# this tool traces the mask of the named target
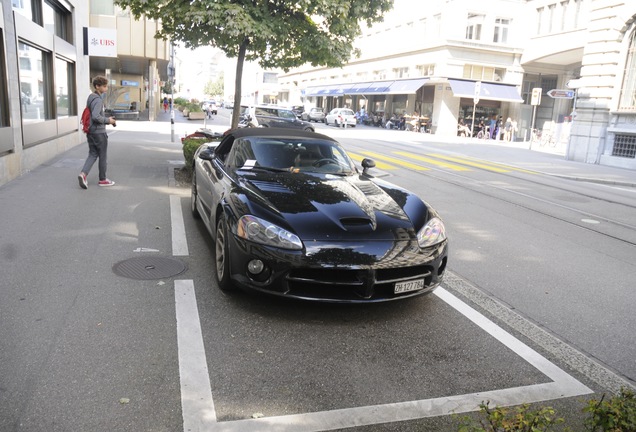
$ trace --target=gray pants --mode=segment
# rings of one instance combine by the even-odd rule
[[[107,179],[106,175],[107,165],[107,157],[108,137],[106,133],[98,133],[96,134],[87,134],[87,139],[89,147],[89,153],[82,170],[87,176],[89,172],[96,160],[99,159],[98,168],[99,166],[99,181]]]

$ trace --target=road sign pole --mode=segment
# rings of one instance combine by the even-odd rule
[[[534,137],[535,123],[536,113],[537,105],[534,105],[533,108],[533,112],[531,126],[530,132],[529,149],[531,149],[532,145],[533,135]]]
[[[471,127],[470,131],[471,137],[474,136],[475,113],[476,109],[476,105],[479,101],[480,94],[481,90],[481,81],[480,81],[475,82],[474,96],[473,100],[474,104],[473,105],[472,120]]]

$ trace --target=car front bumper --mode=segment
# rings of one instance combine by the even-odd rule
[[[230,271],[233,282],[241,287],[280,296],[306,300],[342,303],[361,303],[391,301],[430,293],[440,284],[445,271],[448,253],[448,241],[424,250],[420,249],[415,240],[409,241],[385,242],[369,241],[346,245],[323,244],[316,242],[308,246],[304,252],[277,249],[251,243],[232,235],[230,250]],[[247,269],[250,261],[256,259],[263,261],[266,270],[260,275],[251,275]],[[408,284],[410,281],[418,285],[416,290],[396,293],[396,284]]]

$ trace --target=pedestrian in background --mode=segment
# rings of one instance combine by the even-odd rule
[[[99,178],[98,185],[103,187],[106,186],[112,186],[116,183],[106,178],[107,162],[107,156],[108,138],[105,127],[107,123],[116,126],[116,121],[114,117],[106,117],[104,107],[102,96],[108,90],[108,80],[103,76],[96,76],[92,82],[95,92],[91,93],[87,100],[87,105],[91,112],[91,122],[87,136],[87,140],[89,148],[89,153],[81,172],[78,177],[80,187],[87,190],[88,184],[87,177],[94,163],[99,159]]]
[[[163,103],[164,112],[167,112],[168,110],[168,99],[169,98],[165,97],[164,96]]]
[[[493,115],[490,121],[489,127],[490,139],[495,139],[496,137],[496,132],[497,120],[495,115]]]
[[[512,130],[513,126],[512,119],[508,117],[504,125],[504,132],[505,136],[504,137],[505,141],[510,142],[512,139]]]

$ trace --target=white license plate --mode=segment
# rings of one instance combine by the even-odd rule
[[[424,279],[415,280],[395,283],[394,290],[394,294],[419,290],[424,288]]]

